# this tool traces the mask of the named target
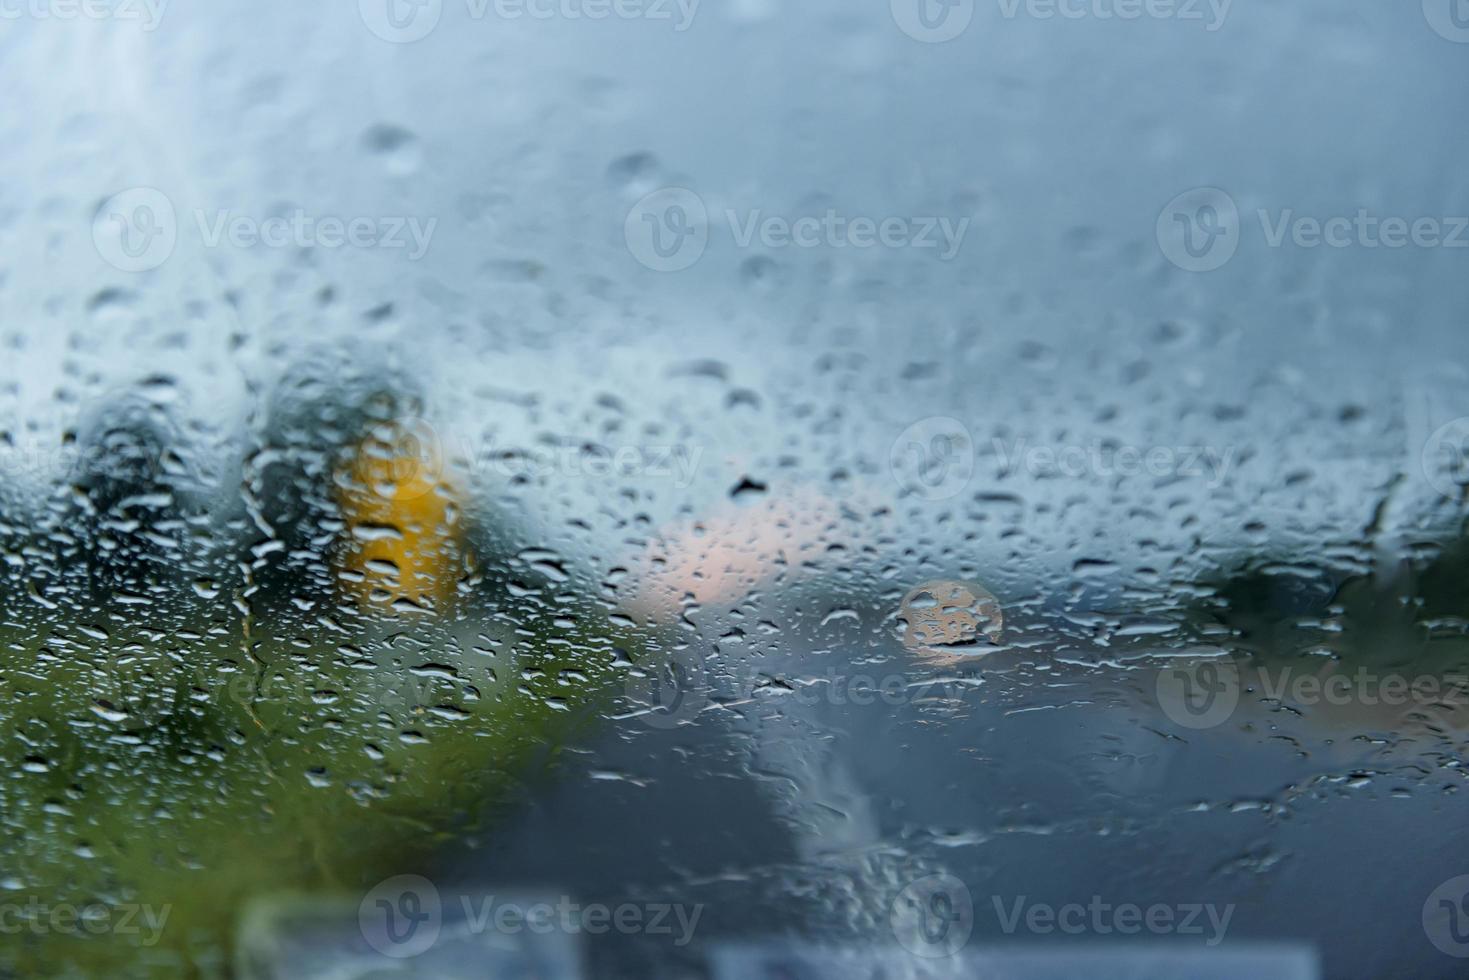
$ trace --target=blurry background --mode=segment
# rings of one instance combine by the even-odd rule
[[[1454,558],[1463,516],[1469,230],[1463,103],[1469,75],[1469,10],[1443,3],[1084,3],[729,0],[628,4],[378,0],[204,5],[25,1],[0,10],[0,69],[10,109],[0,120],[0,418],[11,646],[12,734],[25,734],[41,641],[97,621],[79,591],[111,544],[34,547],[132,494],[188,524],[193,556],[172,588],[235,621],[270,554],[268,468],[281,446],[279,403],[301,372],[330,386],[355,372],[401,395],[386,417],[423,419],[455,506],[516,532],[501,564],[506,591],[480,590],[504,632],[531,631],[522,569],[620,629],[671,633],[653,646],[682,665],[678,709],[647,715],[642,675],[567,744],[551,777],[523,785],[507,815],[440,834],[411,868],[444,888],[547,887],[603,901],[705,904],[691,949],[649,936],[586,943],[588,975],[701,975],[728,942],[901,948],[888,919],[905,885],[936,873],[962,881],[974,902],[970,954],[1009,942],[990,901],[1234,904],[1225,947],[1288,942],[1329,976],[1457,976],[1469,934],[1425,919],[1433,890],[1469,868],[1463,801],[1464,712],[1287,705],[1248,686],[1228,722],[1190,730],[1159,705],[1159,670],[1199,654],[1445,677],[1463,664],[1469,619]],[[903,596],[934,579],[982,582],[1006,611],[1000,650],[925,660],[901,641]],[[95,431],[131,403],[172,430],[142,455],[170,485],[157,499],[130,483],[109,501],[77,469]],[[290,518],[312,531],[279,547],[283,568],[313,565],[351,525],[325,503]],[[0,796],[12,832],[56,800],[17,767]],[[856,676],[902,679],[904,695],[863,706],[838,693]],[[0,884],[19,895],[45,894],[69,873],[14,871]],[[327,629],[288,583],[277,611],[295,630]],[[89,833],[53,813],[43,830],[64,851]],[[475,645],[473,616],[423,642]],[[54,755],[33,733],[16,760]],[[200,641],[170,624],[183,661]],[[1333,244],[1308,226],[1343,217]],[[1384,245],[1389,218],[1411,230]]]

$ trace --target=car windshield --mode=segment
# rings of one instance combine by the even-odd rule
[[[1462,977],[1469,968],[1469,538],[1467,0],[800,0],[0,0],[0,162],[0,933],[0,977],[723,979],[1301,980]]]

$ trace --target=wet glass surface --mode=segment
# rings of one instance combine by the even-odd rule
[[[1400,4],[1118,0],[384,0],[191,4],[153,0],[0,0],[0,161],[0,748],[0,976],[653,978],[1458,977],[1469,960],[1465,755],[1469,748],[1469,551],[1464,544],[1469,193],[1463,172],[1469,11],[1460,0]]]

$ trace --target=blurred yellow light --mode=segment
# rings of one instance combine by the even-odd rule
[[[345,592],[363,607],[408,601],[427,609],[441,609],[454,592],[461,556],[460,493],[445,477],[442,456],[431,428],[419,421],[396,421],[373,425],[338,475],[338,496],[345,523],[339,580]]]

